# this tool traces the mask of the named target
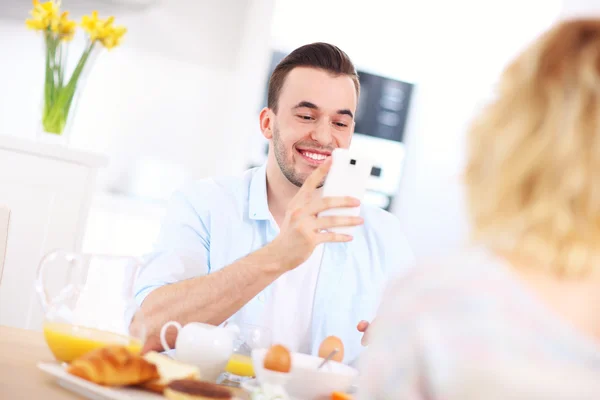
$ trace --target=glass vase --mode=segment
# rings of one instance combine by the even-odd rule
[[[71,138],[73,122],[75,118],[79,99],[89,73],[95,63],[100,49],[96,47],[91,47],[88,54],[87,52],[67,74],[67,65],[69,61],[67,55],[67,47],[72,44],[65,42],[58,42],[52,43],[46,37],[45,41],[46,57],[46,67],[39,122],[36,137],[37,141],[44,143],[55,144],[63,146],[69,146]]]

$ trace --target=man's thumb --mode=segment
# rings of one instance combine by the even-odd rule
[[[363,332],[367,331],[366,330],[369,326],[369,322],[364,320],[363,320],[359,322],[357,326],[358,331]]]

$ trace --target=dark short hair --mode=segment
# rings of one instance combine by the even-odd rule
[[[279,97],[286,78],[290,71],[297,67],[310,67],[323,70],[328,72],[335,76],[347,75],[353,80],[358,98],[360,91],[360,84],[358,75],[354,66],[348,55],[336,46],[327,43],[317,42],[300,47],[295,50],[284,58],[276,67],[270,77],[268,89],[268,107],[277,113],[277,110]]]

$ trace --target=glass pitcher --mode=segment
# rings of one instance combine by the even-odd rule
[[[146,336],[145,324],[134,298],[133,285],[142,264],[140,259],[132,257],[84,254],[61,251],[54,251],[44,257],[38,267],[35,288],[41,302],[44,314],[43,327],[44,336],[47,344],[57,360],[67,363],[96,348],[116,344],[125,346],[134,353],[141,352]],[[136,321],[136,332],[130,331],[130,324],[135,314]]]

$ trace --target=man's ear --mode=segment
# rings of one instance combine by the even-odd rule
[[[271,109],[266,107],[261,110],[260,115],[260,128],[263,135],[268,140],[272,139],[273,135],[274,114]]]

